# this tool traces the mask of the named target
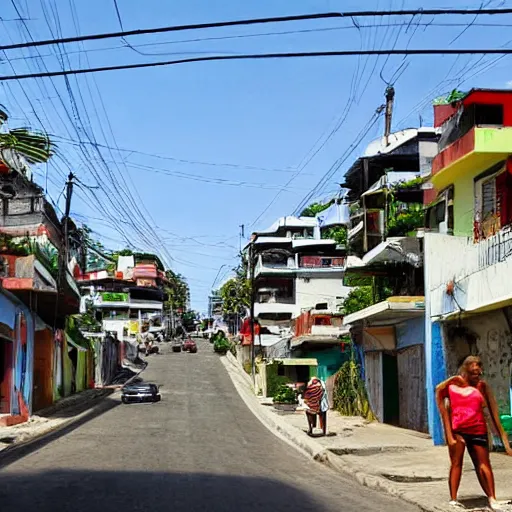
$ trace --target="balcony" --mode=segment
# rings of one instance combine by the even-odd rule
[[[437,190],[442,190],[467,173],[474,173],[475,169],[485,170],[506,159],[512,152],[512,127],[481,127],[477,126],[472,128],[465,134],[440,152],[434,159],[432,165],[432,175],[431,180]]]

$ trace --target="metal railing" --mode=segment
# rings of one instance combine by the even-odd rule
[[[478,244],[478,261],[480,270],[502,262],[512,257],[512,231],[511,227],[509,227],[488,238],[479,242]]]

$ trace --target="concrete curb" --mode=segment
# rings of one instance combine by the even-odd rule
[[[29,438],[11,445],[0,451],[0,468],[9,463],[8,459],[15,455],[15,452],[22,451],[31,452],[31,446],[37,446],[46,439],[66,429],[68,429],[88,416],[92,416],[106,405],[105,398],[118,395],[122,386],[118,388],[103,388],[104,392],[103,394],[95,398],[92,406],[86,409],[75,416],[66,420],[59,424],[48,428]],[[67,406],[56,407],[57,403],[55,407],[54,413],[64,410],[69,407],[77,406],[79,403],[71,403]],[[123,385],[128,384],[140,375],[146,369],[147,363],[145,367],[132,377]]]
[[[317,441],[306,436],[295,427],[291,426],[278,416],[261,405],[254,393],[251,379],[239,365],[235,358],[230,353],[226,356],[220,358],[241,398],[259,421],[273,433],[303,453],[317,461],[326,465],[335,471],[349,476],[365,487],[386,493],[418,507],[424,512],[440,512],[447,509],[441,509],[435,506],[428,506],[407,495],[407,490],[400,488],[396,483],[377,475],[370,474],[360,470],[356,465],[349,464],[345,461],[341,461],[339,457],[333,454]]]

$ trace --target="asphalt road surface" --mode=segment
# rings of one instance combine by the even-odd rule
[[[172,353],[166,344],[161,355],[149,357],[149,364],[143,378],[161,385],[162,399],[161,403],[122,405],[119,399],[107,398],[108,410],[73,429],[4,466],[0,471],[0,511],[24,512],[128,512],[263,511],[267,512],[334,511],[352,511],[407,512],[419,510],[402,502],[366,488],[307,458],[276,437],[255,418],[240,398],[218,357],[207,342],[199,342],[198,354]]]

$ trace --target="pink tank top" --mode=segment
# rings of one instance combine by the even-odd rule
[[[451,408],[452,431],[463,434],[478,435],[487,434],[487,425],[485,419],[483,409],[484,405],[484,398],[479,390],[471,386],[461,387],[454,385],[450,385],[448,389]]]

